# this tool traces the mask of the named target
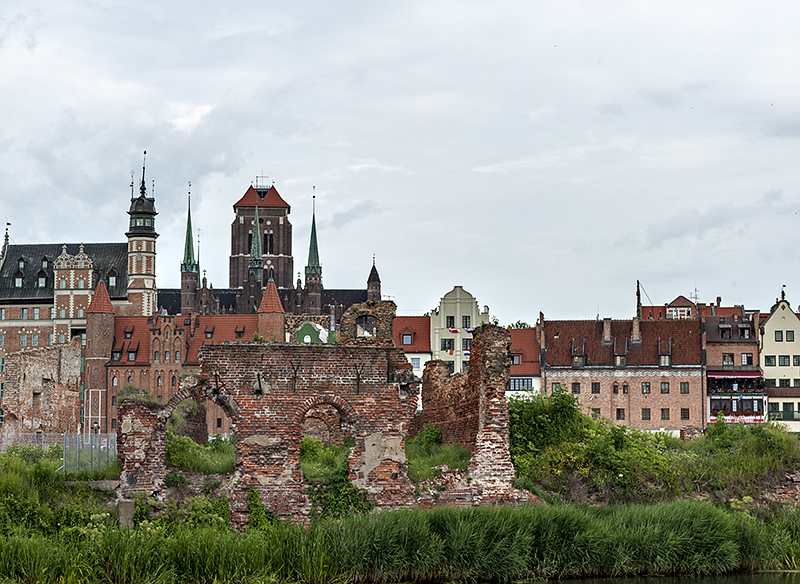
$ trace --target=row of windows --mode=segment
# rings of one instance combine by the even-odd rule
[[[670,421],[670,408],[660,408],[660,419],[663,421]],[[646,421],[651,420],[651,408],[641,408],[641,420]],[[680,408],[680,419],[683,421],[690,420],[690,412],[689,408]],[[626,419],[626,415],[625,408],[616,408],[616,420],[623,421]],[[592,413],[593,417],[598,418],[600,417],[600,408],[593,408]]]
[[[723,353],[722,358],[722,366],[735,366],[735,353]],[[749,365],[753,365],[753,353],[741,353],[741,365],[745,366]]]
[[[55,319],[56,309],[52,307],[40,309],[36,307],[31,309],[27,308],[22,308],[20,314],[20,320],[38,320],[42,318]],[[9,320],[10,316],[6,308],[0,308],[0,320]],[[58,318],[62,319],[67,318],[66,309],[58,309]],[[82,318],[86,315],[83,308],[78,308],[76,311],[76,318]]]
[[[127,361],[135,361],[137,353],[136,351],[127,351]],[[122,355],[121,351],[114,351],[112,354],[112,361],[121,361],[121,357]],[[160,355],[159,351],[154,351],[154,363],[160,363]],[[170,362],[170,352],[165,350],[164,355],[164,362]],[[175,362],[180,362],[180,351],[175,351]]]
[[[533,378],[511,378],[508,387],[508,391],[517,391],[530,390],[533,386]]]
[[[446,328],[455,328],[455,316],[446,316]],[[462,316],[462,328],[470,328],[471,324],[471,316]]]
[[[670,394],[670,382],[660,382],[660,394]],[[641,387],[642,394],[651,394],[651,382],[642,382]],[[581,394],[581,382],[572,382],[571,389],[573,394]],[[600,394],[600,382],[591,382],[591,394]],[[689,382],[680,382],[680,394],[689,394]],[[611,390],[615,394],[619,394],[619,384],[614,383]],[[554,392],[561,390],[561,384],[554,382],[553,387]],[[622,394],[628,394],[628,384],[622,384]]]
[[[29,346],[29,339],[30,341],[30,346],[34,347],[39,346],[39,340],[40,336],[39,333],[19,333],[19,347],[25,347]],[[48,333],[48,345],[53,345],[55,341],[55,333]],[[58,334],[58,343],[63,345],[66,341],[66,336],[63,334]],[[0,333],[0,347],[5,347],[5,334]],[[85,346],[86,335],[85,333],[81,335],[81,346]]]
[[[783,342],[785,337],[785,342],[794,342],[794,330],[786,330],[784,336],[784,331],[780,330],[775,330],[775,342]]]
[[[572,357],[572,363],[573,367],[585,367],[588,363],[585,355],[577,355]],[[671,367],[671,355],[659,355],[659,367]],[[626,355],[615,355],[614,365],[617,367],[622,367],[626,366]]]
[[[441,350],[444,351],[455,350],[455,339],[451,338],[442,338],[441,341]],[[471,346],[471,338],[462,338],[462,350],[470,350]]]
[[[765,366],[776,366],[776,361],[778,366],[790,366],[790,355],[781,355],[777,356],[777,362],[776,360],[776,356],[772,355],[765,355]],[[800,355],[793,355],[791,361],[791,365],[796,366],[800,366]]]
[[[764,379],[765,387],[800,387],[800,379]]]

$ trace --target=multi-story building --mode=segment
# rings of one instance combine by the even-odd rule
[[[517,329],[511,328],[510,332],[511,338],[511,360],[509,385],[507,389],[507,396],[518,395],[532,391],[537,394],[541,391],[540,348],[537,328],[525,328]]]
[[[430,343],[433,359],[442,359],[448,366],[451,373],[466,371],[469,359],[472,336],[472,329],[489,322],[489,307],[485,305],[483,311],[479,310],[477,300],[460,286],[455,286],[453,290],[445,294],[441,299],[438,307],[432,311],[430,319]]]
[[[544,315],[540,314],[538,330],[542,356],[541,367],[542,388],[544,392],[565,391],[574,394],[588,413],[639,429],[677,433],[684,427],[703,427],[706,418],[705,375],[703,360],[703,338],[700,320],[619,320],[545,321]]]
[[[425,363],[432,358],[430,329],[431,325],[431,316],[396,316],[393,322],[393,338],[395,345],[404,349],[406,356],[411,364],[415,376],[421,377]]]
[[[791,308],[782,290],[781,298],[776,300],[769,313],[759,325],[760,349],[760,363],[763,373],[765,389],[769,396],[769,418],[779,420],[795,432],[800,431],[800,339],[796,340],[796,335],[800,333],[800,318]]]

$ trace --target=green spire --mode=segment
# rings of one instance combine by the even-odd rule
[[[319,261],[315,217],[315,197],[312,199],[314,200],[312,214],[312,222],[310,243],[309,250],[308,263],[304,270],[306,274],[322,274],[322,268]]]
[[[193,244],[191,215],[190,206],[191,198],[189,194],[189,201],[187,215],[187,223],[185,244],[184,257],[181,266],[181,271],[199,273],[199,266],[195,259]]]
[[[250,258],[249,266],[251,275],[253,275],[258,282],[261,282],[261,277],[263,262],[261,247],[261,232],[258,211],[258,200],[256,203],[251,243]]]

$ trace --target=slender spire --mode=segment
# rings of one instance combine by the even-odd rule
[[[140,188],[140,195],[145,197],[146,193],[146,188],[145,175],[146,149],[143,154],[143,170],[141,183]]]
[[[185,244],[184,257],[181,266],[181,272],[192,272],[197,273],[199,269],[198,263],[195,259],[192,228],[191,213],[191,193],[189,190],[187,212],[187,223],[185,239]],[[191,183],[189,183],[189,188],[191,188]]]
[[[251,243],[250,258],[249,264],[250,274],[256,281],[261,282],[262,278],[263,265],[263,261],[261,243],[261,234],[260,221],[258,211],[258,203],[261,201],[256,201]]]
[[[319,259],[315,218],[315,194],[312,198],[312,222],[310,242],[309,250],[308,263],[305,269],[305,274],[321,274],[322,270]]]

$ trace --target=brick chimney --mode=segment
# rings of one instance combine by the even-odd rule
[[[603,343],[611,343],[611,318],[603,318]]]
[[[637,343],[641,342],[640,329],[640,323],[639,318],[635,317],[632,321],[632,333],[631,338],[632,342]]]

